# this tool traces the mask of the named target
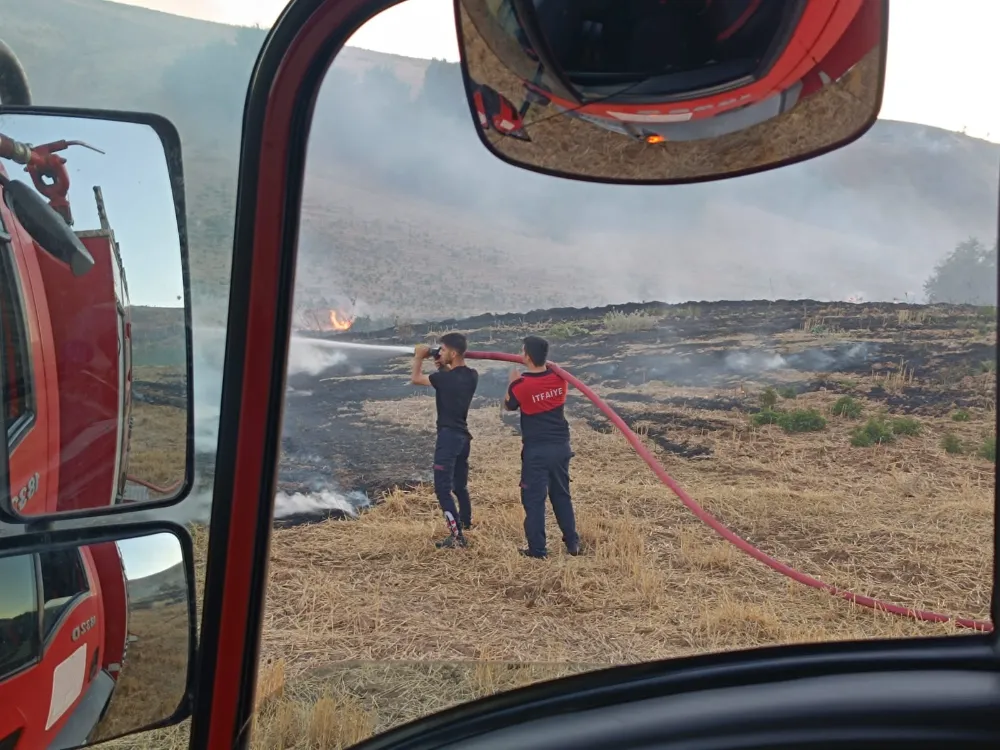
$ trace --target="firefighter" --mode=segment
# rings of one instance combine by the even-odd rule
[[[579,543],[569,485],[569,466],[572,455],[569,426],[564,414],[568,383],[547,366],[549,343],[541,337],[529,336],[523,340],[522,353],[526,371],[520,372],[516,368],[511,371],[504,408],[509,411],[520,410],[522,440],[521,463],[521,498],[525,513],[524,528],[528,547],[520,550],[520,554],[534,558],[546,558],[545,511],[546,495],[550,501],[569,555],[579,555]]]
[[[434,355],[437,371],[427,376],[422,372],[424,360],[431,356],[431,349],[425,345],[416,345],[412,367],[411,382],[416,385],[430,386],[435,389],[437,434],[434,456],[434,481],[435,493],[449,529],[449,535],[435,544],[439,548],[466,547],[467,543],[463,531],[471,528],[471,502],[468,488],[469,460],[471,437],[467,424],[468,412],[478,384],[478,371],[467,366],[464,357],[467,347],[466,337],[462,333],[452,332],[439,337],[439,346]],[[458,499],[457,509],[454,497]]]

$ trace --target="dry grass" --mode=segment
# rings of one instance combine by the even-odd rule
[[[172,406],[151,404],[135,401],[133,405],[134,423],[130,449],[129,474],[162,487],[170,486],[183,479],[187,425],[186,411]]]
[[[188,613],[185,604],[168,604],[162,607],[132,610],[128,632],[138,638],[128,646],[125,667],[122,672],[107,714],[95,731],[94,742],[117,736],[166,719],[178,709],[184,697],[188,664]]]
[[[873,612],[794,584],[745,557],[700,524],[652,478],[621,437],[574,421],[574,490],[586,555],[573,559],[558,551],[545,563],[518,557],[522,534],[517,485],[517,443],[491,406],[474,411],[473,490],[478,525],[465,552],[435,551],[431,541],[443,531],[431,491],[396,492],[356,522],[330,522],[274,533],[256,746],[344,748],[359,737],[484,694],[596,666],[778,643],[956,633],[952,626],[920,623]],[[849,421],[835,421],[822,433],[789,436],[773,427],[751,430],[741,416],[674,409],[673,416],[730,419],[730,427],[713,431],[674,429],[671,437],[698,439],[714,447],[712,461],[687,463],[661,454],[661,459],[697,499],[770,553],[833,584],[914,606],[978,617],[987,617],[993,484],[992,464],[976,458],[947,456],[936,444],[943,429],[959,429],[976,435],[989,425],[986,413],[958,426],[948,418],[924,420],[924,433],[891,446],[861,450],[849,447]],[[401,402],[369,402],[365,415],[402,429],[428,432],[433,400],[421,396]],[[834,394],[818,393],[801,396],[802,406],[828,411]],[[328,712],[343,717],[332,731]]]

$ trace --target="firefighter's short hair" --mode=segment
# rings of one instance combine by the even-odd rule
[[[467,339],[464,334],[457,332],[450,332],[443,335],[439,338],[439,343],[457,352],[460,356],[464,356],[467,350]]]

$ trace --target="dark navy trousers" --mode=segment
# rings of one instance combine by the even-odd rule
[[[547,496],[568,549],[577,549],[579,543],[569,485],[569,466],[573,453],[568,443],[555,443],[530,444],[522,446],[521,498],[525,513],[524,529],[529,552],[535,555],[547,554],[545,527],[545,502]]]
[[[438,429],[434,457],[434,487],[437,498],[451,532],[456,535],[461,528],[471,526],[471,502],[468,490],[469,461],[471,438],[467,434],[459,430],[448,428]],[[459,500],[457,509],[452,493]]]

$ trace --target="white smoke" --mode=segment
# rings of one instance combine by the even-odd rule
[[[739,372],[746,373],[768,371],[788,368],[788,363],[782,355],[775,353],[737,351],[728,353],[725,358],[725,366],[729,369]]]
[[[336,365],[344,362],[348,359],[344,352],[324,341],[293,336],[290,342],[288,357],[287,375],[307,374],[315,376]]]
[[[274,518],[280,519],[298,515],[313,515],[330,511],[340,511],[353,518],[357,517],[359,509],[366,507],[371,503],[365,494],[361,492],[351,492],[342,494],[328,490],[314,493],[295,493],[291,495],[283,492],[278,492],[275,497],[275,507]]]

